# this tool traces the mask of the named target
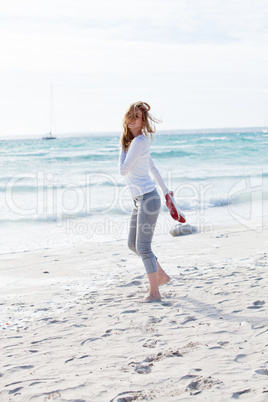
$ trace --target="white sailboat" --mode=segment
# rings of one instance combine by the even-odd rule
[[[41,138],[44,140],[51,140],[56,139],[56,137],[52,135],[52,132],[50,132]]]
[[[53,113],[53,99],[52,86],[51,84],[50,93],[50,132],[41,138],[44,140],[52,140],[56,139],[56,135],[55,137],[52,133]]]

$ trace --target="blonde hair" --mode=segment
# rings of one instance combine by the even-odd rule
[[[143,120],[142,129],[143,133],[149,138],[152,139],[152,135],[155,131],[155,123],[159,123],[160,121],[152,116],[149,112],[150,108],[149,104],[141,101],[137,101],[139,102],[132,103],[127,110],[124,116],[123,121],[123,131],[120,142],[122,147],[126,151],[129,147],[131,143],[134,138],[128,126],[130,121],[136,118],[137,109],[141,110],[142,114],[142,122]]]

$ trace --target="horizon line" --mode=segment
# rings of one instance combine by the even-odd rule
[[[157,133],[165,135],[186,134],[219,133],[233,133],[237,131],[244,133],[248,132],[252,132],[257,133],[263,131],[265,134],[268,130],[268,126],[251,126],[247,127],[243,126],[241,127],[231,127],[209,128],[200,128],[178,129],[170,129],[156,130],[156,134]],[[115,135],[120,136],[122,131],[82,131],[78,132],[53,133],[58,138],[65,138],[89,136],[94,136],[98,135],[103,136]],[[24,134],[20,135],[14,135],[7,137],[0,138],[0,141],[5,140],[13,140],[38,139],[42,140],[44,134]]]

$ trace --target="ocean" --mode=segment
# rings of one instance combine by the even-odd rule
[[[23,252],[75,244],[79,242],[98,242],[117,241],[127,237],[129,217],[132,207],[132,200],[122,177],[118,174],[118,159],[120,134],[116,135],[67,138],[45,141],[41,139],[0,141],[0,254]],[[268,214],[267,204],[268,186],[268,133],[236,133],[182,134],[167,135],[156,133],[151,146],[151,155],[169,189],[173,190],[175,198],[186,215],[187,223],[201,231],[212,232],[217,225],[238,222],[242,228],[256,230],[254,223],[256,219]],[[169,231],[175,223],[170,216],[163,200],[156,233],[170,236]]]

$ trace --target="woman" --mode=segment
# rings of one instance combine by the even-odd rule
[[[150,106],[144,102],[137,102],[130,105],[123,119],[123,132],[121,138],[121,149],[119,159],[119,166],[120,174],[124,176],[132,196],[134,204],[130,222],[130,228],[128,240],[128,247],[142,258],[143,263],[148,276],[150,287],[148,297],[144,300],[147,302],[160,301],[161,297],[159,290],[159,286],[169,282],[170,278],[163,270],[151,249],[151,244],[154,230],[159,213],[161,204],[160,197],[150,176],[150,172],[165,194],[169,192],[150,156],[149,143],[148,137],[152,137],[152,135],[155,131],[154,123],[158,122],[154,117],[149,114]]]

